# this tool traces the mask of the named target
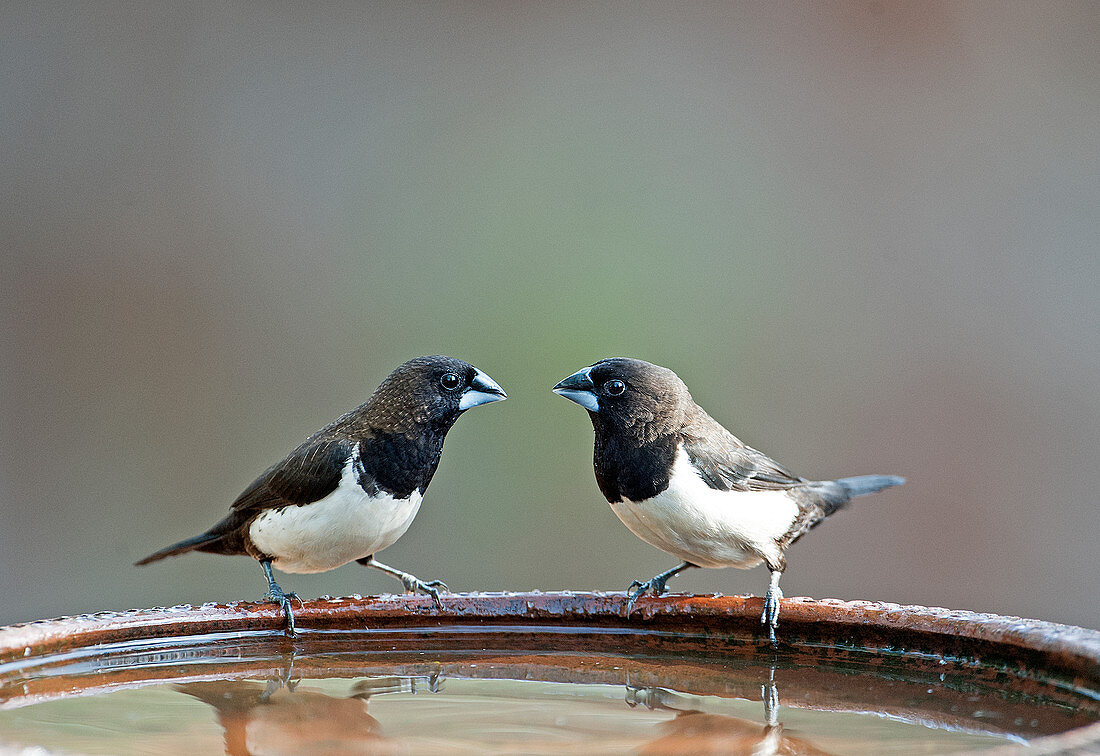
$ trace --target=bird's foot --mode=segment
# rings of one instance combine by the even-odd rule
[[[625,616],[629,615],[637,599],[650,590],[654,596],[660,596],[666,592],[666,583],[672,577],[689,568],[697,566],[686,561],[669,570],[660,573],[644,583],[636,580],[627,588],[628,598]]]
[[[278,673],[267,680],[266,686],[264,691],[260,696],[261,702],[266,703],[272,695],[284,688],[289,692],[293,692],[301,681],[301,678],[293,679],[294,665],[294,653],[292,650],[291,653],[285,657],[286,662],[286,666],[280,669]]]
[[[440,675],[438,671],[434,671],[426,677],[414,677],[410,678],[410,692],[415,695],[418,691],[418,681],[423,679],[426,683],[426,690],[430,693],[434,694],[440,692],[442,688],[441,679]]]
[[[439,610],[443,610],[444,608],[440,595],[440,588],[444,592],[450,592],[447,586],[442,580],[423,581],[408,573],[403,573],[399,578],[404,586],[406,593],[423,593],[431,596],[436,606]]]
[[[768,626],[769,640],[773,646],[777,645],[776,632],[780,607],[780,601],[784,596],[777,584],[768,589],[765,599],[761,620],[761,624]]]
[[[293,638],[296,634],[296,630],[294,618],[292,610],[292,601],[297,601],[300,607],[304,605],[298,594],[291,592],[284,592],[277,584],[272,583],[269,591],[263,598],[264,602],[279,604],[287,616],[287,635]]]
[[[677,710],[676,701],[677,694],[667,689],[659,687],[643,687],[627,685],[625,700],[628,706],[632,708],[641,705],[650,710]]]
[[[627,590],[628,598],[626,610],[627,617],[632,610],[636,601],[648,591],[655,596],[659,596],[666,592],[666,587],[667,577],[662,574],[655,577],[648,581],[643,582],[634,580]]]
[[[761,685],[761,691],[765,714],[765,722],[767,726],[773,727],[778,725],[779,696],[777,687],[773,680]]]

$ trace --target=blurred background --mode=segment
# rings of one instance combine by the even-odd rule
[[[702,406],[740,437],[808,478],[888,472],[908,476],[907,486],[859,501],[792,549],[786,595],[881,600],[1015,614],[1100,628],[1097,467],[1100,444],[1100,5],[1093,3],[429,3],[263,4],[219,1],[184,4],[6,2],[0,19],[0,624],[105,609],[260,598],[266,583],[253,560],[198,554],[135,569],[133,560],[213,525],[244,486],[312,431],[364,400],[394,366],[416,355],[445,352],[474,362],[508,389],[510,401],[472,412],[457,422],[415,525],[381,560],[459,590],[622,589],[676,563],[622,527],[597,491],[591,467],[592,430],[584,411],[549,392],[556,380],[604,356],[633,355],[676,369]],[[353,564],[327,574],[280,578],[303,595],[395,592],[396,580]],[[767,571],[695,570],[673,581],[674,590],[762,594]]]

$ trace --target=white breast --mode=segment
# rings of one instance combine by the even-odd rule
[[[668,488],[653,498],[642,502],[623,501],[610,504],[614,512],[635,535],[661,550],[702,567],[731,567],[748,568],[760,563],[765,557],[778,560],[779,552],[776,542],[789,528],[798,514],[797,503],[784,491],[737,492],[716,490],[709,487],[691,464],[681,445],[677,450]]]
[[[265,511],[250,524],[249,536],[257,548],[273,557],[272,564],[281,571],[295,573],[311,573],[329,570],[357,559],[371,555],[391,545],[406,532],[418,511],[422,500],[421,492],[415,491],[406,499],[396,499],[382,491],[370,497],[355,480],[354,453],[346,462],[337,488],[325,498],[310,504]]]

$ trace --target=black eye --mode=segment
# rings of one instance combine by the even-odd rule
[[[623,381],[615,379],[607,382],[605,386],[606,393],[612,396],[618,396],[622,394],[626,391],[626,386]]]
[[[459,377],[453,373],[445,373],[440,379],[440,383],[443,388],[450,391],[458,388],[461,382]]]

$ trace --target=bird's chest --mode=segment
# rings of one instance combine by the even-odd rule
[[[405,533],[419,510],[422,496],[416,489],[403,499],[376,489],[369,493],[358,484],[354,472],[345,471],[337,488],[327,496],[313,503],[263,512],[250,524],[249,535],[257,550],[273,557],[272,564],[283,572],[308,573],[324,571],[373,554],[389,546]]]
[[[787,529],[798,511],[796,503],[783,491],[720,491],[709,487],[692,467],[682,450],[677,453],[664,489],[647,499],[633,500],[626,498],[610,503],[612,510],[633,533],[650,544],[684,560],[703,567],[750,567],[778,553],[776,541]]]
[[[423,491],[430,482],[437,467],[442,449],[442,435],[425,433],[413,438],[402,435],[381,435],[365,438],[359,442],[358,466],[356,472],[360,481],[369,491],[374,487],[382,488],[402,500],[419,491]]]

